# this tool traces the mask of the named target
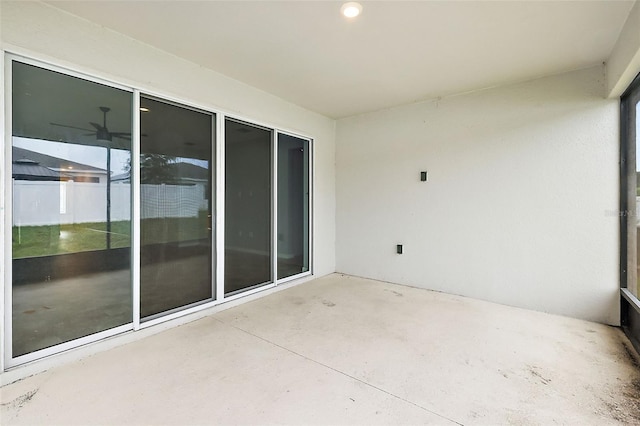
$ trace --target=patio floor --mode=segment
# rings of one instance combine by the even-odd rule
[[[334,274],[265,297],[43,373],[0,388],[0,421],[3,425],[26,424],[283,424],[574,424],[578,425],[640,424],[640,370],[628,342],[619,329],[595,323],[524,310],[461,297],[352,277]]]

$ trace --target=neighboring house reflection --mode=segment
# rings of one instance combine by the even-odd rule
[[[94,183],[106,183],[107,175],[107,170],[44,154],[14,146],[12,149],[13,161],[13,166],[12,177],[17,180],[40,181],[68,181]]]
[[[179,185],[206,184],[208,181],[209,169],[191,163],[178,161],[164,165],[163,168],[166,172],[166,175],[171,177],[164,180],[162,183],[166,184]],[[117,182],[124,183],[130,183],[130,173],[128,172],[112,176],[111,181],[115,183]],[[142,184],[149,183],[155,183],[155,182],[143,180]]]

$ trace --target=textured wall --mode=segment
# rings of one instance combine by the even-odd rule
[[[337,271],[611,324],[618,323],[618,219],[614,212],[618,207],[618,101],[604,99],[605,86],[602,66],[524,83],[426,102],[340,120],[337,125]],[[403,242],[406,254],[395,254],[395,244]],[[419,180],[421,170],[429,171],[429,182]]]

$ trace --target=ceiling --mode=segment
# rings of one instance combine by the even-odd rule
[[[319,1],[49,1],[52,5],[248,84],[328,117],[339,118],[421,100],[525,80],[603,63],[610,54],[634,1],[531,1],[362,1],[364,9],[360,17],[350,21],[340,15],[341,2]]]

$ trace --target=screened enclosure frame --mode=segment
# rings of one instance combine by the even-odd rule
[[[621,97],[620,102],[620,209],[619,213],[620,223],[620,315],[621,325],[623,330],[636,349],[640,352],[640,300],[638,296],[638,248],[638,237],[637,224],[638,212],[636,206],[636,199],[638,195],[637,148],[640,144],[640,136],[636,132],[640,117],[637,112],[640,107],[640,73],[633,81]],[[631,282],[632,290],[628,289]]]
[[[94,72],[77,71],[72,68],[41,60],[35,56],[5,52],[3,64],[5,97],[3,166],[4,170],[0,181],[3,185],[0,195],[5,206],[4,217],[0,226],[4,237],[3,246],[4,288],[2,292],[3,330],[0,345],[0,370],[4,370],[125,333],[130,333],[207,309],[218,305],[273,288],[281,284],[313,276],[313,196],[314,144],[313,139],[295,132],[233,114],[228,114],[222,109],[196,103],[142,87],[134,87],[118,83],[109,78],[94,77]],[[12,249],[13,192],[11,175],[12,171],[13,100],[12,71],[15,61],[39,68],[130,93],[132,98],[131,115],[130,225],[130,271],[132,316],[126,324],[14,357],[13,352],[13,305],[12,292],[13,284]],[[211,178],[208,195],[211,203],[211,277],[212,299],[171,310],[146,319],[140,318],[141,242],[141,179],[140,175],[141,145],[140,106],[142,97],[154,98],[158,101],[212,115]],[[226,295],[224,286],[225,266],[225,123],[227,119],[266,129],[271,132],[271,219],[270,223],[271,257],[270,282],[231,294]],[[308,225],[308,270],[282,279],[278,279],[278,240],[277,205],[278,137],[282,134],[298,138],[307,142],[308,214],[306,218]]]

